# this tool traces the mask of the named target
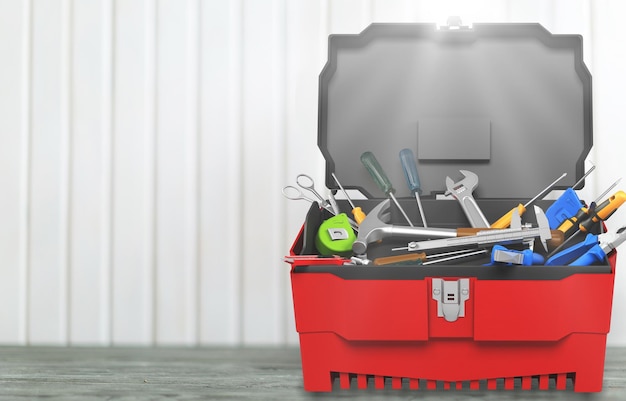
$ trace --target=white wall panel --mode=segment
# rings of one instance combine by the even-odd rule
[[[197,219],[197,143],[198,79],[197,72],[198,14],[195,0],[183,2],[169,0],[157,2],[156,95],[156,227],[156,343],[183,343],[192,344],[196,342]]]
[[[282,227],[284,199],[278,190],[283,181],[285,123],[284,116],[284,80],[278,72],[284,70],[284,55],[281,50],[284,46],[284,3],[279,0],[261,2],[249,0],[243,2],[243,49],[242,90],[243,96],[242,127],[244,139],[242,143],[242,189],[241,193],[242,215],[240,250],[243,254],[242,292],[243,322],[243,341],[247,343],[280,343],[284,338],[280,292],[285,288],[279,285],[280,270],[276,266],[283,252],[279,248],[284,244],[283,233],[275,227]]]
[[[108,106],[111,101],[109,88],[111,84],[110,68],[111,58],[106,48],[111,39],[111,18],[103,18],[104,13],[111,13],[111,2],[101,1],[96,8],[90,0],[74,0],[71,29],[72,39],[71,54],[81,57],[72,57],[71,70],[71,107],[70,204],[71,210],[70,227],[69,294],[69,340],[72,344],[83,343],[105,343],[109,341],[109,300],[110,290],[108,256],[109,250],[105,245],[105,239],[109,234],[110,218],[107,185],[110,168],[110,147],[105,144],[111,133],[107,123],[111,118]]]
[[[624,4],[616,0],[509,0],[445,1],[381,0],[237,0],[233,1],[175,0],[0,0],[0,140],[0,222],[0,344],[140,344],[144,345],[297,344],[287,263],[281,262],[302,223],[309,204],[284,200],[279,190],[302,173],[310,174],[324,193],[324,161],[317,147],[318,76],[326,61],[329,33],[358,33],[372,22],[434,22],[442,25],[450,15],[460,15],[464,22],[539,22],[556,33],[583,34],[585,61],[594,75],[594,147],[591,158],[598,166],[583,192],[586,199],[623,175],[623,94],[626,90],[623,23]],[[626,344],[623,260],[619,257],[610,343]],[[620,209],[608,224],[612,229],[626,223],[625,211]]]
[[[65,30],[70,22],[69,3],[59,1],[33,2],[32,46],[32,105],[31,160],[29,240],[29,259],[28,328],[27,339],[30,344],[49,343],[65,343],[67,339],[67,260],[68,244],[67,197],[68,185],[67,168],[70,154],[68,116],[68,75],[69,71],[68,48],[71,39]]]
[[[204,344],[236,344],[242,340],[241,312],[242,228],[241,206],[243,202],[240,178],[242,173],[242,123],[241,119],[242,103],[242,5],[240,1],[224,2],[200,2],[201,25],[200,96],[200,214],[199,218],[200,226],[199,260],[200,264],[199,291],[200,298],[199,313],[200,342]]]
[[[112,206],[112,288],[111,335],[113,344],[152,344],[155,340],[154,284],[155,246],[155,155],[156,83],[155,72],[156,20],[155,5],[152,0],[139,1],[116,1],[114,11],[115,18],[113,83]]]
[[[0,187],[3,191],[0,200],[0,306],[0,343],[25,343],[26,337],[26,244],[28,204],[24,196],[28,190],[29,168],[28,164],[30,127],[29,117],[30,107],[30,4],[6,1],[1,1],[0,6],[0,54],[2,58],[2,72],[0,76]]]
[[[414,16],[411,7],[412,0],[372,0],[371,13],[373,22],[414,22]]]
[[[328,6],[328,25],[329,33],[341,34],[342,33],[358,33],[368,25],[371,20],[372,7],[370,1],[354,0],[340,0],[338,1],[329,1]]]

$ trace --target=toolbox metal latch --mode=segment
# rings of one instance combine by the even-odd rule
[[[465,317],[465,301],[469,299],[470,291],[469,279],[465,278],[452,281],[447,281],[442,279],[432,278],[432,298],[437,301],[437,317],[444,317],[446,321],[452,322],[456,321],[459,317]]]

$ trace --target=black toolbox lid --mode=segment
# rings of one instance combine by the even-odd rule
[[[326,185],[330,188],[338,188],[330,174],[335,172],[344,187],[359,189],[370,198],[384,197],[359,160],[363,152],[372,151],[388,175],[399,197],[412,196],[407,187],[398,154],[401,149],[409,147],[416,155],[423,196],[444,192],[446,175],[454,180],[462,178],[459,169],[475,172],[480,179],[474,197],[524,199],[534,195],[565,172],[568,176],[560,181],[557,189],[572,186],[584,173],[584,161],[592,145],[591,76],[583,61],[581,35],[554,35],[538,24],[475,24],[469,29],[439,29],[435,24],[372,24],[361,33],[354,35],[342,34],[329,36],[329,59],[320,76],[318,144],[326,160]]]

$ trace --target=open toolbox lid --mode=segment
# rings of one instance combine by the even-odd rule
[[[339,34],[329,36],[329,59],[320,76],[318,144],[326,160],[326,187],[336,189],[337,185],[330,174],[334,171],[345,188],[358,189],[371,199],[384,197],[360,161],[362,152],[373,151],[393,184],[398,198],[412,196],[407,187],[398,154],[401,149],[410,148],[416,156],[423,197],[445,192],[445,177],[457,178],[461,168],[478,174],[479,183],[474,196],[485,199],[522,199],[530,197],[564,173],[568,174],[555,189],[570,187],[584,174],[584,161],[592,145],[591,76],[583,61],[581,35],[554,35],[538,24],[475,24],[470,28],[437,27],[433,24],[372,24],[358,35]]]

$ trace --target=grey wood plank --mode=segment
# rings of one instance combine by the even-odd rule
[[[429,400],[459,400],[466,399],[505,400],[573,400],[614,401],[626,399],[626,348],[608,348],[603,392],[595,394],[579,394],[572,391],[540,390],[489,391],[455,390],[451,391],[409,390],[341,390],[337,388],[331,393],[316,394],[303,391],[299,352],[297,348],[174,348],[4,347],[0,347],[0,400],[31,400],[44,398],[48,400],[232,400],[327,400],[342,399]]]

